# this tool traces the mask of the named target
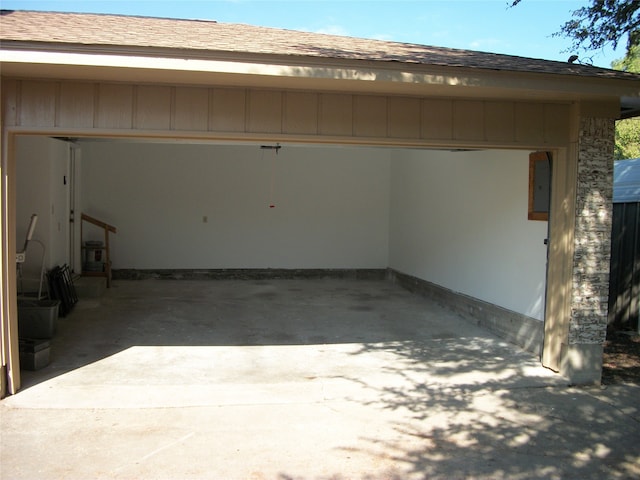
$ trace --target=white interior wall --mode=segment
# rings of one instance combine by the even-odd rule
[[[277,155],[256,145],[214,145],[89,142],[82,144],[82,199],[84,212],[117,227],[118,233],[111,236],[113,267],[145,269],[198,268],[386,268],[388,261],[389,171],[389,151],[375,148],[314,147],[284,146]],[[83,239],[103,239],[97,232],[93,231]]]
[[[540,320],[544,318],[547,222],[527,220],[528,178],[528,152],[494,150],[461,152],[418,150],[392,150],[356,147],[284,146],[277,156],[254,145],[202,145],[94,142],[83,144],[83,211],[118,227],[118,234],[112,236],[113,268],[391,268]],[[85,239],[102,239],[99,231]]]
[[[544,300],[546,280],[546,254],[547,222],[527,220],[528,196],[528,152],[506,151],[457,152],[402,150],[394,153],[391,170],[390,245],[389,266],[399,271],[540,320],[544,319]]]
[[[39,215],[33,238],[46,246],[45,268],[49,269],[55,266],[67,263],[69,256],[69,145],[65,142],[46,137],[30,136],[17,136],[16,141],[16,240],[18,249],[22,249],[32,213]],[[28,245],[26,260],[22,268],[25,278],[38,278],[41,266],[42,248],[36,241]]]

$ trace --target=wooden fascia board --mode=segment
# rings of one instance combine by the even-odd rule
[[[61,48],[39,45],[37,50],[29,44],[3,44],[0,54],[3,75],[27,78],[56,78],[98,81],[136,81],[144,83],[225,84],[250,87],[288,88],[308,90],[347,91],[359,91],[383,94],[421,94],[468,97],[501,98],[535,100],[574,101],[582,99],[614,99],[623,96],[640,96],[640,88],[636,79],[582,77],[574,75],[520,72],[462,67],[452,67],[394,62],[318,58],[275,55],[249,55],[231,52],[210,52],[197,55],[159,49],[142,49],[93,48],[82,46]]]

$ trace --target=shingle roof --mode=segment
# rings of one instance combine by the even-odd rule
[[[39,42],[50,44],[121,47],[154,47],[196,52],[226,52],[334,59],[358,60],[510,71],[577,75],[610,78],[628,78],[635,76],[623,72],[575,64],[466,50],[312,33],[239,24],[220,23],[212,21],[171,19],[114,15],[1,10],[0,19],[0,41],[5,42]]]

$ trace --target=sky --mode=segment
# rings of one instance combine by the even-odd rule
[[[1,9],[84,12],[211,20],[228,23],[238,23],[305,31],[472,50],[551,60],[566,61],[572,53],[578,53],[581,62],[607,68],[611,68],[611,62],[624,57],[626,38],[621,42],[616,51],[610,48],[589,53],[568,51],[571,41],[563,37],[554,37],[564,23],[571,19],[571,12],[591,2],[587,0],[524,0],[517,6],[510,9],[508,0],[412,0],[380,1],[348,0],[344,1],[300,0],[277,1],[261,0],[71,0],[0,0]]]

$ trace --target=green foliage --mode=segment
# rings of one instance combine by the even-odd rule
[[[620,120],[616,122],[614,157],[615,160],[638,158],[640,158],[640,120],[639,116],[634,118]]]
[[[627,50],[640,44],[640,0],[591,0],[590,5],[572,11],[572,18],[562,25],[561,30],[552,36],[562,36],[573,40],[573,44],[565,51],[575,51],[579,50],[590,51],[601,49],[605,46],[610,45],[615,49],[623,37],[628,33]],[[510,6],[516,6],[522,0],[512,0]]]
[[[627,51],[633,47],[637,46],[640,40],[640,2],[636,0],[592,0],[590,6],[583,7],[572,12],[572,19],[566,22],[554,36],[564,36],[573,40],[570,49],[597,50],[609,44],[615,49],[624,35],[628,33]]]
[[[611,66],[613,69],[626,71],[631,72],[640,73],[640,45],[635,45],[630,48],[627,53],[625,57],[613,62]]]
[[[640,158],[640,117],[633,118],[616,121],[615,143],[614,158],[617,160],[623,159]],[[625,58],[612,62],[612,68],[619,70],[624,70],[630,72],[640,73],[640,46],[636,45],[629,49]]]

